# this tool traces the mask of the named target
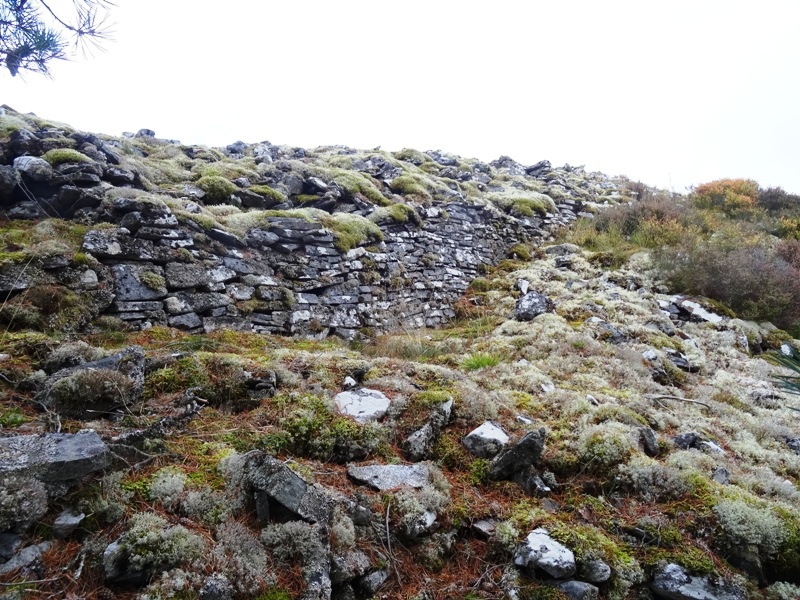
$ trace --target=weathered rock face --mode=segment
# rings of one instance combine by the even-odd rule
[[[748,597],[746,590],[729,582],[720,579],[704,576],[689,575],[684,568],[676,564],[667,564],[654,574],[650,587],[656,597],[671,600],[743,600]]]

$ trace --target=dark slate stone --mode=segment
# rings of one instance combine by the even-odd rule
[[[643,427],[639,429],[640,438],[645,454],[651,457],[655,457],[661,452],[655,432],[650,427]]]
[[[233,234],[213,227],[212,229],[208,230],[207,234],[210,238],[219,242],[229,247],[245,247],[245,243],[243,241]]]
[[[546,295],[531,291],[517,301],[515,309],[514,316],[517,320],[524,321],[532,320],[538,315],[550,312],[555,308],[552,302]]]
[[[293,515],[297,518],[313,523],[326,523],[331,513],[333,502],[320,489],[309,484],[282,462],[262,452],[255,451],[248,454],[246,466],[247,472],[247,480],[254,492],[257,513],[260,522],[267,523],[274,516],[279,518]]]
[[[671,563],[657,569],[650,584],[650,589],[660,598],[671,600],[746,600],[748,596],[746,590],[731,582],[717,577],[689,575],[683,567],[677,564]]]
[[[145,301],[161,299],[167,296],[167,288],[158,281],[147,283],[148,277],[159,276],[163,280],[163,271],[161,267],[149,264],[118,264],[111,267],[115,282],[115,293],[118,301]]]
[[[203,323],[200,317],[196,313],[192,312],[171,317],[168,320],[168,324],[179,329],[195,329],[201,327]]]
[[[508,479],[516,472],[524,469],[537,463],[543,451],[547,431],[543,427],[539,430],[527,433],[515,444],[507,447],[498,454],[492,461],[489,468],[489,478],[497,480]]]
[[[154,249],[152,241],[132,238],[119,230],[90,230],[84,237],[83,250],[99,258],[109,258],[119,260],[132,260],[143,261],[154,260]]]
[[[677,447],[684,450],[692,448],[696,448],[702,439],[700,435],[695,432],[687,432],[679,434],[672,439]]]
[[[94,430],[86,430],[75,434],[52,433],[40,435],[25,435],[0,438],[0,474],[10,474],[36,477],[44,483],[75,483],[89,473],[102,470],[110,463],[109,449]]]
[[[592,584],[576,580],[572,580],[560,583],[556,587],[570,600],[597,600],[599,597],[599,589]]]

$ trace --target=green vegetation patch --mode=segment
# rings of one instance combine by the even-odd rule
[[[57,148],[48,151],[41,157],[53,166],[57,166],[66,163],[89,163],[94,162],[91,158],[80,152],[69,148]]]

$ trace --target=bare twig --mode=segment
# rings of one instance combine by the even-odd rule
[[[697,404],[702,406],[709,410],[711,410],[712,407],[708,404],[701,401],[686,398],[670,395],[648,394],[645,397],[652,400],[657,402],[663,407],[664,405],[657,401],[661,399],[673,400],[677,400],[689,403]]]

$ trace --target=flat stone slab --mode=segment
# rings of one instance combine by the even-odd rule
[[[382,392],[366,388],[361,388],[357,390],[345,391],[336,395],[335,400],[336,405],[340,413],[348,416],[352,416],[355,420],[362,423],[380,419],[386,414],[391,401]]]
[[[356,480],[369,485],[381,491],[389,490],[401,487],[421,488],[430,482],[430,474],[428,468],[420,463],[412,465],[370,465],[366,466],[348,465],[348,475]]]
[[[109,451],[106,445],[95,431],[89,430],[73,434],[54,433],[42,435],[28,435],[0,438],[0,474],[16,474],[36,477],[45,483],[77,480],[89,473],[104,469],[110,461]]]

